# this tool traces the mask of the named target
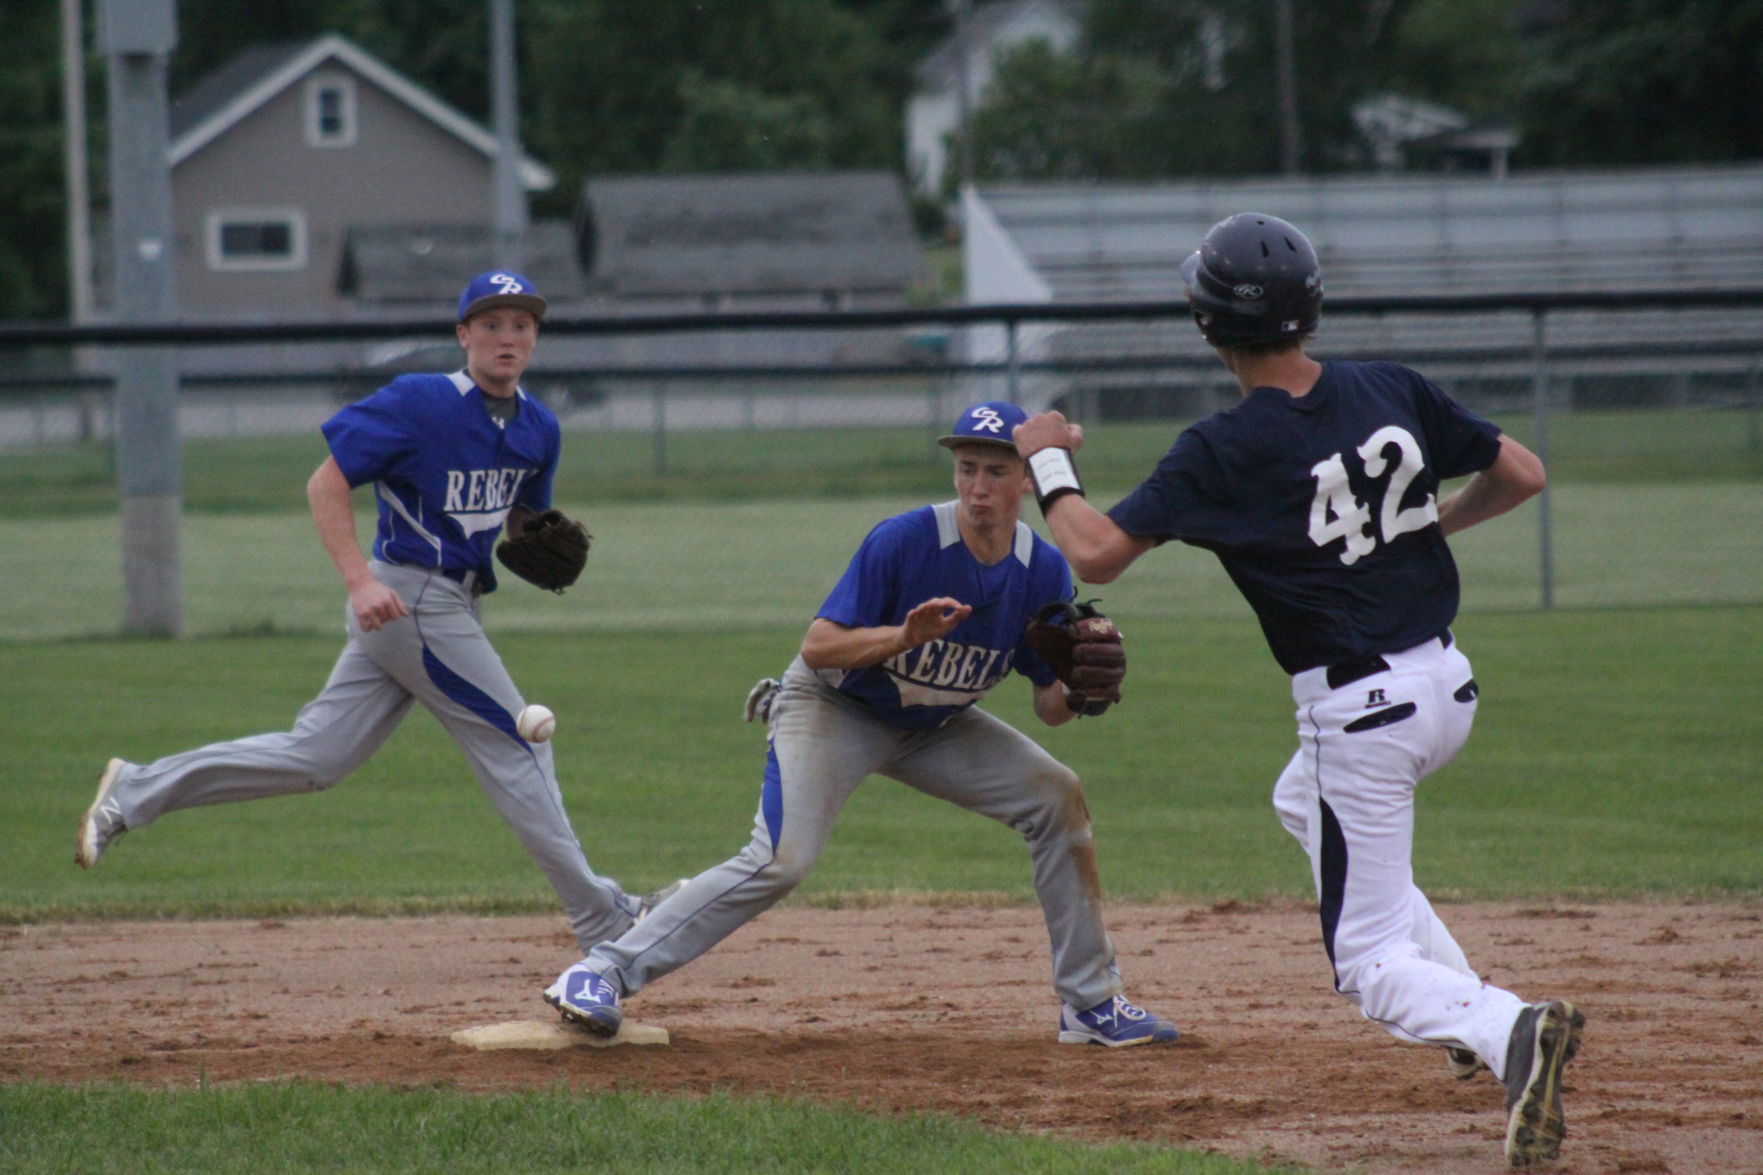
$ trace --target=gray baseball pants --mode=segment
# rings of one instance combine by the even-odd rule
[[[411,615],[365,633],[348,614],[348,640],[320,694],[301,710],[292,730],[218,743],[123,770],[112,793],[128,830],[141,829],[169,811],[327,789],[345,778],[384,743],[417,700],[431,711],[457,743],[484,790],[561,899],[583,952],[631,927],[639,901],[591,869],[565,811],[554,768],[552,746],[522,741],[513,723],[525,703],[479,622],[479,600],[467,585],[427,570],[373,561],[373,575],[399,593]]]
[[[1083,1011],[1122,992],[1114,949],[1103,922],[1101,893],[1087,808],[1078,777],[1028,737],[978,708],[968,708],[934,731],[912,732],[891,726],[824,682],[798,658],[786,672],[772,707],[766,775],[751,840],[740,853],[691,880],[628,933],[589,952],[586,964],[628,995],[696,958],[793,890],[810,873],[845,802],[868,774],[883,775],[1006,824],[1022,834],[1031,854],[1034,884],[1051,940],[1054,988],[1066,1004]]]

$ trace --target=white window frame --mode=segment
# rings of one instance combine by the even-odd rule
[[[229,272],[292,271],[305,268],[308,261],[306,216],[302,210],[294,207],[230,207],[211,210],[207,215],[205,229],[206,259],[210,270]],[[290,251],[284,258],[258,255],[247,257],[228,257],[222,250],[222,230],[228,225],[242,222],[255,224],[285,222],[290,228]]]
[[[343,148],[355,145],[358,131],[358,105],[355,79],[343,74],[329,73],[307,78],[304,91],[304,127],[306,143],[311,146],[321,148]],[[343,129],[336,134],[326,135],[321,128],[321,95],[330,89],[341,93],[341,112]]]

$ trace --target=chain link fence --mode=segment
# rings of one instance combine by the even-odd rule
[[[609,536],[594,557],[601,585],[656,603],[640,622],[664,627],[796,621],[810,613],[867,527],[888,511],[949,496],[945,453],[931,442],[966,404],[989,398],[1059,409],[1084,422],[1089,440],[1080,461],[1098,501],[1127,491],[1190,420],[1235,402],[1236,386],[1197,338],[1182,304],[1103,305],[549,322],[525,386],[556,410],[566,434],[557,495]],[[1430,299],[1332,304],[1312,354],[1407,361],[1547,457],[1552,482],[1542,502],[1453,540],[1466,567],[1466,608],[1614,607],[1763,601],[1763,294],[1567,300]],[[444,323],[280,327],[0,328],[14,361],[0,387],[0,471],[9,551],[0,640],[118,632],[124,609],[112,367],[143,345],[175,347],[182,521],[179,550],[184,633],[329,630],[340,623],[341,594],[305,517],[304,478],[325,455],[318,424],[402,371],[453,369],[460,359]],[[1115,603],[1152,612],[1237,614],[1242,608],[1207,556],[1194,551],[1109,589]],[[501,595],[496,610],[512,626],[594,625],[595,618]]]

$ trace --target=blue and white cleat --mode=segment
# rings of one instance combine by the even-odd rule
[[[1133,1004],[1123,996],[1116,996],[1085,1011],[1075,1011],[1067,1005],[1062,1009],[1058,1041],[1063,1044],[1097,1044],[1112,1048],[1173,1041],[1180,1036],[1176,1026]]]
[[[131,764],[119,758],[111,758],[100,776],[95,798],[83,816],[76,832],[76,844],[75,863],[84,869],[91,869],[110,844],[128,830],[119,807],[110,795],[123,768]]]
[[[587,967],[585,960],[565,970],[554,984],[544,992],[544,999],[560,1012],[564,1020],[577,1025],[596,1035],[610,1037],[616,1035],[622,1023],[623,1014],[619,1006],[619,994],[612,983]]]

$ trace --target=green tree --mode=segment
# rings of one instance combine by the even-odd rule
[[[875,26],[854,8],[827,0],[753,0],[737,5],[662,0],[638,6],[613,0],[533,4],[524,27],[531,61],[528,142],[560,174],[559,196],[572,200],[586,175],[693,169],[741,170],[774,167],[897,168],[901,158],[902,73]],[[751,135],[733,125],[744,114],[762,120],[770,130]],[[807,120],[801,129],[781,126],[791,117]]]
[[[1763,0],[1631,0],[1617,5],[1601,0],[1559,0],[1560,21],[1538,32],[1527,53],[1519,93],[1522,138],[1519,159],[1534,165],[1630,164],[1726,161],[1763,158],[1763,119],[1758,112],[1758,95],[1763,92]]]
[[[1276,168],[1280,144],[1279,85],[1275,53],[1274,5],[1262,0],[1091,0],[1085,49],[1059,68],[1030,55],[1013,55],[1003,64],[984,117],[976,121],[976,153],[994,152],[992,143],[980,139],[1002,124],[1010,126],[1008,158],[1030,164],[1040,153],[1055,167],[1072,154],[1059,146],[1074,127],[1095,137],[1096,178],[1255,173]],[[1397,22],[1415,0],[1305,0],[1292,4],[1299,120],[1307,170],[1328,170],[1358,165],[1362,161],[1351,113],[1354,102],[1382,85]],[[1027,99],[1040,107],[1012,120],[1000,108]],[[1047,135],[1038,152],[1029,131],[1037,123]],[[1118,145],[1109,144],[1117,122],[1130,127]],[[1121,109],[1110,109],[1110,97],[1131,98]],[[1013,173],[1028,178],[1038,173],[1024,166]]]
[[[1035,40],[1006,51],[997,62],[994,84],[973,123],[975,169],[981,179],[1079,179],[1132,178],[1160,174],[1161,153],[1147,147],[1162,137],[1158,124],[1166,107],[1167,78],[1151,63],[1139,58],[1078,56],[1055,52],[1045,41]]]
[[[661,152],[660,168],[669,172],[708,172],[738,170],[782,171],[826,168],[829,164],[832,127],[826,112],[812,95],[797,93],[775,97],[733,81],[710,79],[694,71],[686,71],[680,82],[681,117]]]
[[[35,3],[11,12],[6,25],[8,57],[0,73],[0,102],[9,114],[0,132],[0,207],[6,210],[6,231],[0,235],[0,318],[35,318],[65,315],[68,288],[65,248],[66,233],[61,91],[62,79],[57,6]]]
[[[1396,26],[1395,39],[1384,76],[1386,85],[1399,93],[1456,108],[1473,117],[1503,116],[1513,114],[1522,49],[1512,18],[1512,0],[1418,0]]]

